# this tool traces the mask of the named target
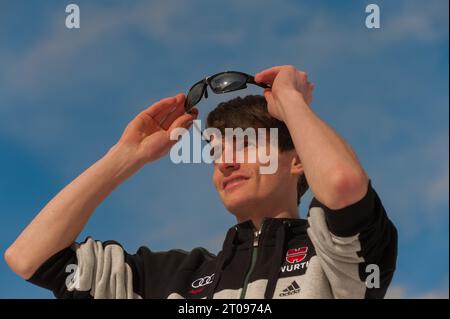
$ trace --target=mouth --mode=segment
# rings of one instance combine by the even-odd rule
[[[232,176],[234,177],[225,178],[222,184],[223,191],[224,190],[229,190],[237,187],[244,183],[245,181],[249,179],[249,178],[242,176]]]

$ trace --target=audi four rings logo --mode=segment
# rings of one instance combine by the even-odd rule
[[[199,278],[192,282],[191,286],[195,289],[198,288],[203,287],[207,285],[212,283],[213,281],[214,274],[207,276],[200,278]]]

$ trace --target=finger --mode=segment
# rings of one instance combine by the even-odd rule
[[[304,81],[307,81],[305,82],[309,83],[308,79],[308,75],[307,73],[303,71],[297,70],[297,73],[298,77]]]
[[[196,110],[190,113],[186,113],[177,118],[170,126],[168,129],[169,133],[173,130],[177,128],[181,128],[182,127],[188,129],[192,125],[192,121],[196,119],[198,115],[198,111],[195,109]],[[193,108],[191,111],[194,110]]]
[[[264,96],[266,99],[268,105],[273,105],[274,101],[274,99],[272,93],[270,89],[265,89],[264,92]]]
[[[196,117],[198,116],[199,112],[197,108],[195,107],[194,107],[190,109],[188,113],[187,111],[187,114],[191,114]]]
[[[162,112],[169,112],[178,105],[175,105],[181,101],[182,100],[184,104],[184,101],[185,97],[183,93],[180,93],[175,96],[165,98],[155,103],[140,113],[141,114],[155,118]]]
[[[281,66],[276,66],[269,68],[257,73],[255,76],[255,82],[259,83],[260,82],[266,83],[270,85],[272,85],[275,78],[278,73],[284,68],[291,68],[295,69],[293,66],[289,65],[285,65]]]
[[[156,115],[155,119],[159,124],[162,128],[167,129],[173,121],[184,113],[184,100],[182,99],[177,99],[173,107],[163,110],[157,115]]]
[[[182,106],[177,107],[175,111],[168,114],[168,116],[161,121],[160,124],[163,129],[167,130],[172,124],[178,118],[185,113],[185,109],[184,108],[184,104],[180,105]],[[189,113],[185,114],[190,114],[191,116],[196,118],[198,114],[198,109],[194,108],[192,108]]]
[[[313,100],[313,96],[314,84],[313,84],[309,82],[308,83],[308,88],[307,93],[308,91],[307,98],[307,104],[309,105],[311,104]]]
[[[156,116],[154,116],[155,120],[160,124],[166,121],[167,118],[169,117],[173,118],[174,113],[176,118],[184,112],[184,103],[185,99],[184,95],[180,94],[175,97],[175,101],[174,102],[170,107],[162,108]]]
[[[307,105],[310,105],[312,101],[312,94],[310,93],[309,92],[305,98],[305,101]]]

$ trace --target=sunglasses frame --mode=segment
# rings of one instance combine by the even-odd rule
[[[225,71],[207,77],[197,82],[189,88],[188,94],[186,98],[184,107],[187,113],[193,107],[199,103],[203,97],[208,98],[207,86],[209,86],[215,94],[221,94],[239,90],[247,88],[247,84],[251,84],[256,85],[263,88],[271,88],[271,86],[267,84],[263,83],[256,83],[253,76],[243,72],[237,71]],[[228,73],[243,75],[247,78],[241,87],[232,89],[221,90],[218,92],[215,91],[211,84],[212,79],[216,77]],[[189,95],[193,88],[198,85],[203,83],[202,91],[198,100],[194,103],[188,108],[187,104]]]

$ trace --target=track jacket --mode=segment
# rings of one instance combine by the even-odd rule
[[[380,200],[369,181],[367,194],[360,201],[342,209],[332,211],[313,197],[309,207],[307,219],[265,219],[259,233],[255,230],[251,221],[240,223],[229,229],[221,251],[217,256],[202,248],[196,248],[191,251],[173,250],[165,252],[155,252],[146,247],[140,247],[135,254],[129,254],[115,241],[100,242],[88,237],[83,243],[75,243],[49,258],[33,275],[28,281],[32,283],[51,290],[57,298],[286,298],[383,298],[395,270],[397,251],[397,231],[388,218]]]

